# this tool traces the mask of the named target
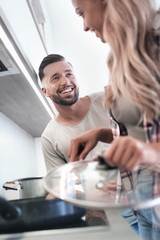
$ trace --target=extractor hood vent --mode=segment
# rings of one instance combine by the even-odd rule
[[[0,72],[8,71],[8,70],[1,60],[0,61]]]
[[[11,56],[10,58],[9,54],[2,41],[0,39],[0,77],[3,76],[9,75],[18,74],[20,73],[18,69],[11,59]]]

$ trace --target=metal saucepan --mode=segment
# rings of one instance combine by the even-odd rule
[[[16,180],[19,184],[20,186],[20,198],[24,199],[26,198],[30,198],[41,197],[46,196],[47,192],[44,188],[43,183],[43,177],[32,177],[30,178],[26,178],[18,179]]]
[[[29,178],[23,178],[15,180],[11,182],[6,182],[3,186],[3,187],[6,191],[13,190],[17,190],[19,193],[19,199],[24,199],[40,197],[45,197],[47,194],[46,190],[44,189],[42,177],[31,177]]]
[[[77,207],[71,204],[58,199],[48,200],[43,199],[45,198],[25,199],[15,200],[11,201],[7,201],[3,198],[0,197],[0,233],[11,233],[27,231],[58,228],[64,228],[71,224],[75,224],[75,222],[82,221],[81,218],[87,211],[83,208]]]

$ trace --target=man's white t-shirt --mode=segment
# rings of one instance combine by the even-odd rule
[[[54,119],[51,120],[46,127],[42,135],[42,147],[46,165],[47,172],[56,167],[64,164],[69,161],[68,154],[68,150],[70,146],[70,142],[72,138],[77,136],[83,133],[88,130],[101,127],[104,128],[109,128],[109,120],[107,110],[104,109],[102,104],[104,95],[104,92],[97,92],[99,93],[94,93],[88,96],[91,100],[89,109],[85,117],[79,122],[75,124],[71,125],[64,125],[58,122]],[[87,155],[86,159],[90,160],[94,158],[100,152],[108,147],[108,144],[99,142],[95,148]]]

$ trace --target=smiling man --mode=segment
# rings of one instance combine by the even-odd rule
[[[56,54],[50,54],[42,60],[39,69],[39,77],[42,83],[42,90],[46,97],[50,98],[58,112],[57,116],[49,122],[44,131],[42,135],[42,147],[47,170],[47,172],[52,169],[56,167],[64,164],[69,162],[68,151],[70,144],[71,139],[83,133],[88,130],[96,128],[105,128],[109,126],[108,114],[103,108],[102,103],[104,94],[103,92],[95,93],[85,97],[79,98],[79,89],[76,77],[75,77],[73,68],[71,64],[65,60],[63,56]],[[91,159],[95,157],[98,153],[108,146],[107,144],[101,142],[87,155],[87,159]],[[113,135],[110,133],[111,137]]]

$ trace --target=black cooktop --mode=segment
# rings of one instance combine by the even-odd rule
[[[3,211],[0,206],[1,211],[0,212],[0,233],[17,233],[21,232],[41,230],[58,229],[85,227],[102,225],[106,225],[105,221],[101,217],[93,216],[89,215],[89,216],[86,215],[87,209],[82,209],[78,207],[73,206],[74,213],[68,209],[72,209],[72,205],[63,201],[58,199],[52,200],[44,200],[44,198],[37,198],[35,199],[24,199],[8,201],[16,207],[18,207],[22,210],[22,214],[21,218],[15,220],[13,219],[9,219],[5,220],[2,215]],[[45,206],[48,210],[48,204],[54,205],[54,207],[49,214],[54,215],[53,221],[47,216],[45,216]],[[41,206],[44,208],[44,217],[42,210],[40,215],[37,214],[37,209],[39,210]],[[32,207],[34,202],[37,204],[35,206],[36,210]],[[57,218],[56,211],[60,211]],[[64,215],[60,212],[65,210]],[[37,208],[38,204],[41,204],[39,208]],[[36,220],[34,220],[36,214]],[[47,222],[48,218],[50,220]]]

